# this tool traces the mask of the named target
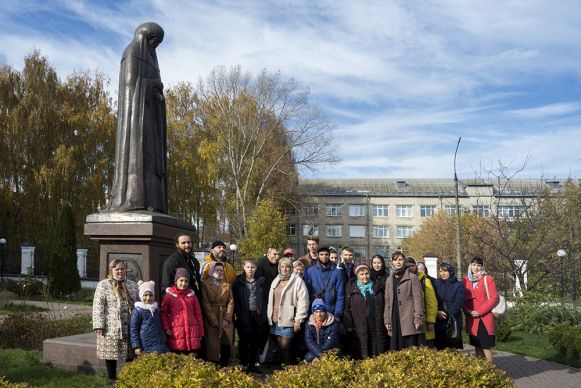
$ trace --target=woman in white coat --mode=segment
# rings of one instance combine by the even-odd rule
[[[291,260],[287,258],[281,258],[278,264],[279,274],[272,283],[270,288],[267,315],[270,326],[270,333],[276,337],[280,350],[282,363],[286,365],[290,364],[293,359],[291,345],[294,333],[299,331],[308,314],[309,297],[306,284],[300,277],[293,273],[293,268]]]

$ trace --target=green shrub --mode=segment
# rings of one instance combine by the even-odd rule
[[[500,342],[505,342],[509,341],[512,336],[512,332],[513,332],[511,323],[512,322],[507,319],[497,321],[497,325],[495,337]]]
[[[375,358],[365,360],[360,363],[356,377],[350,386],[359,387],[366,384],[372,386],[423,387],[487,387],[491,386],[498,387],[514,387],[514,382],[504,372],[487,362],[470,356],[452,351],[438,351],[427,348],[412,348],[401,351],[386,353]]]
[[[567,324],[563,324],[553,327],[548,333],[549,340],[555,349],[573,358],[578,358],[581,354],[581,327],[577,326],[572,326]]]
[[[581,321],[581,307],[578,303],[548,302],[539,302],[525,299],[520,301],[515,307],[509,310],[508,317],[511,321],[512,330],[535,334],[544,333],[550,330],[555,326],[562,324],[569,324],[573,325]]]
[[[219,369],[213,364],[196,359],[192,356],[180,355],[167,353],[165,354],[149,354],[138,357],[135,361],[126,364],[118,375],[117,386],[127,388],[136,387],[200,387],[204,386],[211,387],[215,386],[232,387],[260,387],[260,384],[251,377],[242,372],[240,368],[229,368]]]
[[[89,316],[75,316],[70,318],[59,320],[50,319],[46,315],[40,314],[31,314],[18,313],[7,316],[0,326],[0,348],[19,348],[29,350],[42,350],[42,342],[46,339],[80,334],[90,332],[92,329]]]
[[[336,353],[331,352],[323,354],[320,361],[316,362],[289,367],[283,370],[277,371],[267,380],[267,386],[280,388],[287,387],[315,387],[326,386],[343,387],[348,385],[354,378],[357,370],[355,362],[351,360],[338,358]]]
[[[514,381],[503,372],[487,362],[470,356],[450,351],[438,351],[427,348],[413,348],[402,351],[386,353],[377,357],[358,362],[338,358],[333,354],[325,354],[319,362],[288,368],[282,371],[275,372],[266,382],[266,386],[277,387],[319,387],[323,386],[350,387],[356,388],[368,386],[376,387],[381,386],[412,387],[490,387],[514,387]]]

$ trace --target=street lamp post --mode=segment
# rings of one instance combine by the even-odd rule
[[[461,279],[462,275],[461,245],[460,236],[460,217],[459,194],[459,186],[456,170],[456,159],[461,137],[459,137],[454,157],[454,171],[455,193],[455,198],[456,220],[456,252],[457,270],[458,278]]]
[[[232,253],[233,257],[233,264],[235,267],[236,261],[236,252],[238,247],[237,246],[235,243],[231,243],[233,244],[230,244],[229,248]]]
[[[5,249],[5,245],[7,241],[3,236],[1,239],[0,237],[0,281],[3,285],[4,279],[4,275]]]
[[[560,283],[561,287],[560,294],[561,297],[564,297],[564,282],[563,263],[563,259],[567,256],[567,252],[562,249],[557,250],[557,255],[560,259]]]

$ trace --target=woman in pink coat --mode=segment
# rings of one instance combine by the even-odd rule
[[[201,348],[202,337],[204,336],[204,328],[200,306],[197,298],[193,290],[188,287],[189,279],[189,272],[184,268],[177,268],[174,280],[174,286],[167,288],[162,302],[161,313],[162,327],[167,336],[167,346],[173,352],[190,354]]]
[[[465,292],[465,302],[463,308],[466,318],[466,330],[470,338],[470,344],[474,346],[477,358],[486,358],[489,362],[493,362],[492,348],[495,344],[495,337],[496,325],[494,316],[492,310],[498,302],[498,294],[494,278],[486,273],[483,268],[483,258],[476,256],[472,259],[467,275],[464,280]]]

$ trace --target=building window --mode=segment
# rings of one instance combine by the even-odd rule
[[[374,225],[373,228],[373,237],[376,238],[389,238],[389,226],[382,226]]]
[[[361,217],[365,216],[365,205],[349,205],[349,216],[354,217]]]
[[[327,205],[326,206],[326,216],[329,216],[334,217],[343,215],[342,214],[342,205],[340,204],[329,204]]]
[[[388,217],[389,212],[388,211],[388,205],[373,205],[373,216],[378,217]]]
[[[296,225],[294,224],[286,224],[286,236],[295,236],[296,234]]]
[[[326,225],[326,236],[329,237],[342,237],[342,226],[340,225]]]
[[[488,217],[490,211],[489,206],[485,205],[476,205],[472,207],[472,209],[473,213],[479,215],[483,217]]]
[[[374,255],[380,255],[384,257],[385,258],[387,258],[389,251],[388,252],[389,247],[383,246],[375,246],[373,247]]]
[[[355,258],[362,260],[366,259],[367,255],[367,251],[365,246],[355,245],[350,246],[353,248],[355,254]]]
[[[430,217],[434,215],[436,211],[436,205],[421,205],[420,208],[420,214],[422,218]]]
[[[521,215],[523,211],[523,207],[521,206],[499,206],[498,209],[498,216],[502,218],[507,218],[511,219],[517,217]]]
[[[444,209],[446,214],[446,215],[450,216],[456,214],[456,206],[454,205],[445,205]]]
[[[319,234],[319,226],[317,225],[303,225],[303,236],[318,236]]]
[[[362,225],[349,225],[349,237],[365,237],[366,233],[365,232],[366,226]]]
[[[403,239],[408,237],[411,236],[412,232],[412,227],[410,226],[397,226],[397,238],[399,239]]]
[[[317,204],[307,204],[305,205],[304,206],[304,215],[307,216],[314,216],[318,215],[318,212],[319,208]]]
[[[412,206],[410,205],[396,205],[396,217],[411,217],[413,216],[412,211]]]

